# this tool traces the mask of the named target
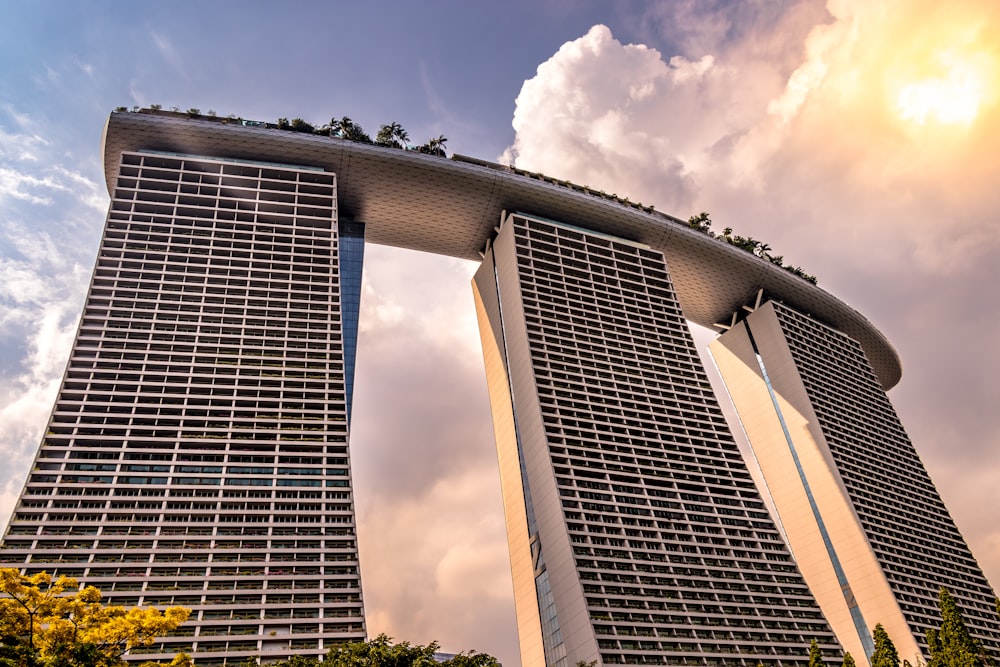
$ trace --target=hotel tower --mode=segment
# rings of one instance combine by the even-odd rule
[[[881,622],[904,659],[927,655],[926,631],[942,625],[936,598],[941,587],[947,587],[959,605],[971,633],[996,655],[1000,645],[995,595],[947,511],[857,341],[782,303],[770,301],[761,304],[712,343],[711,349],[768,486],[798,566],[845,649],[857,656],[872,651],[870,628]]]
[[[102,590],[111,604],[189,607],[193,616],[179,631],[129,655],[136,662],[190,652],[201,667],[311,655],[366,636],[348,447],[364,244],[406,247],[480,262],[473,282],[499,458],[523,667],[572,667],[579,662],[750,667],[804,664],[813,638],[833,661],[845,647],[864,665],[872,626],[881,621],[911,663],[921,651],[940,585],[953,591],[975,637],[990,651],[1000,650],[998,619],[988,613],[994,594],[955,528],[884,395],[900,378],[899,358],[883,335],[848,305],[795,275],[643,206],[536,174],[460,156],[451,159],[283,130],[261,123],[148,110],[112,113],[103,136],[104,167],[111,202],[81,322],[52,414],[0,549],[2,565],[75,577]],[[713,352],[768,484],[780,527],[751,478],[694,347],[687,323],[726,324]]]

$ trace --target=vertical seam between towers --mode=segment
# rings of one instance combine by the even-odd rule
[[[819,530],[828,555],[836,575],[860,640],[869,660],[874,652],[874,644],[861,611],[847,579],[805,474],[794,443],[788,428],[782,411],[748,321],[744,319],[743,323],[774,409],[793,460],[800,481],[806,494],[812,514]]]

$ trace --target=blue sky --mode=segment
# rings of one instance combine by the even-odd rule
[[[681,217],[709,210],[717,225],[761,238],[869,317],[893,341],[903,358],[904,379],[890,394],[935,481],[991,580],[1000,579],[1000,531],[994,519],[1000,500],[1000,349],[996,344],[1000,198],[993,185],[1000,170],[1000,16],[991,2],[971,0],[956,6],[930,0],[738,2],[264,2],[77,3],[0,0],[0,366],[0,507],[3,521],[20,490],[62,373],[95,255],[107,202],[99,150],[102,125],[114,107],[159,104],[266,120],[297,116],[318,124],[346,114],[373,133],[382,122],[399,121],[418,142],[444,133],[450,151],[493,160],[503,154],[521,166],[628,196]],[[481,649],[514,666],[518,661],[499,486],[469,282],[474,265],[373,246],[367,257],[353,442],[366,602],[371,630],[419,643],[438,638],[448,650]]]

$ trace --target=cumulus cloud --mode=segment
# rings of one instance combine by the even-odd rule
[[[647,32],[677,46],[682,55],[666,55],[645,46],[620,43],[604,25],[561,47],[522,88],[513,120],[516,137],[507,154],[518,166],[614,192],[684,217],[706,209],[718,224],[767,241],[780,255],[820,276],[821,284],[865,312],[898,346],[906,371],[893,398],[917,446],[991,579],[1000,580],[997,528],[974,517],[974,508],[1000,506],[1000,491],[990,481],[1000,475],[1000,417],[993,408],[1000,399],[1000,352],[985,342],[1000,325],[1000,312],[992,307],[1000,274],[994,261],[1000,251],[1000,196],[992,180],[1000,168],[1000,60],[993,46],[1000,37],[1000,14],[990,2],[968,2],[958,7],[933,0],[874,3],[851,0],[789,3],[776,12],[773,3],[737,3],[739,8],[689,2],[665,3],[647,16]]]
[[[516,140],[508,155],[518,165],[555,175],[571,174],[581,183],[613,188],[636,198],[648,198],[654,193],[666,198],[669,205],[688,205],[693,197],[693,185],[687,180],[684,149],[691,146],[674,135],[649,131],[664,123],[681,123],[683,119],[661,115],[663,91],[671,90],[697,101],[697,93],[714,75],[711,55],[694,62],[678,56],[665,63],[657,50],[639,45],[624,46],[615,40],[607,27],[599,24],[578,40],[564,44],[554,56],[539,66],[537,75],[525,83],[519,95],[513,121]],[[697,109],[689,107],[688,112],[697,114]]]

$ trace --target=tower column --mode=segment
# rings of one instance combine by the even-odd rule
[[[691,660],[733,664],[801,660],[816,637],[831,656],[840,650],[763,504],[717,404],[677,301],[663,255],[642,244],[515,212],[505,218],[474,280],[504,491],[519,627],[535,628],[522,643],[522,664],[560,667],[594,659],[603,664],[638,662],[671,664]]]
[[[942,624],[937,604],[939,588],[947,587],[958,601],[973,636],[995,650],[1000,640],[1000,627],[993,608],[994,594],[951,519],[858,342],[784,304],[769,300],[712,343],[711,350],[760,467],[796,561],[843,645],[860,661],[871,649],[869,632],[881,622],[903,657],[915,664],[927,660],[926,631]]]

